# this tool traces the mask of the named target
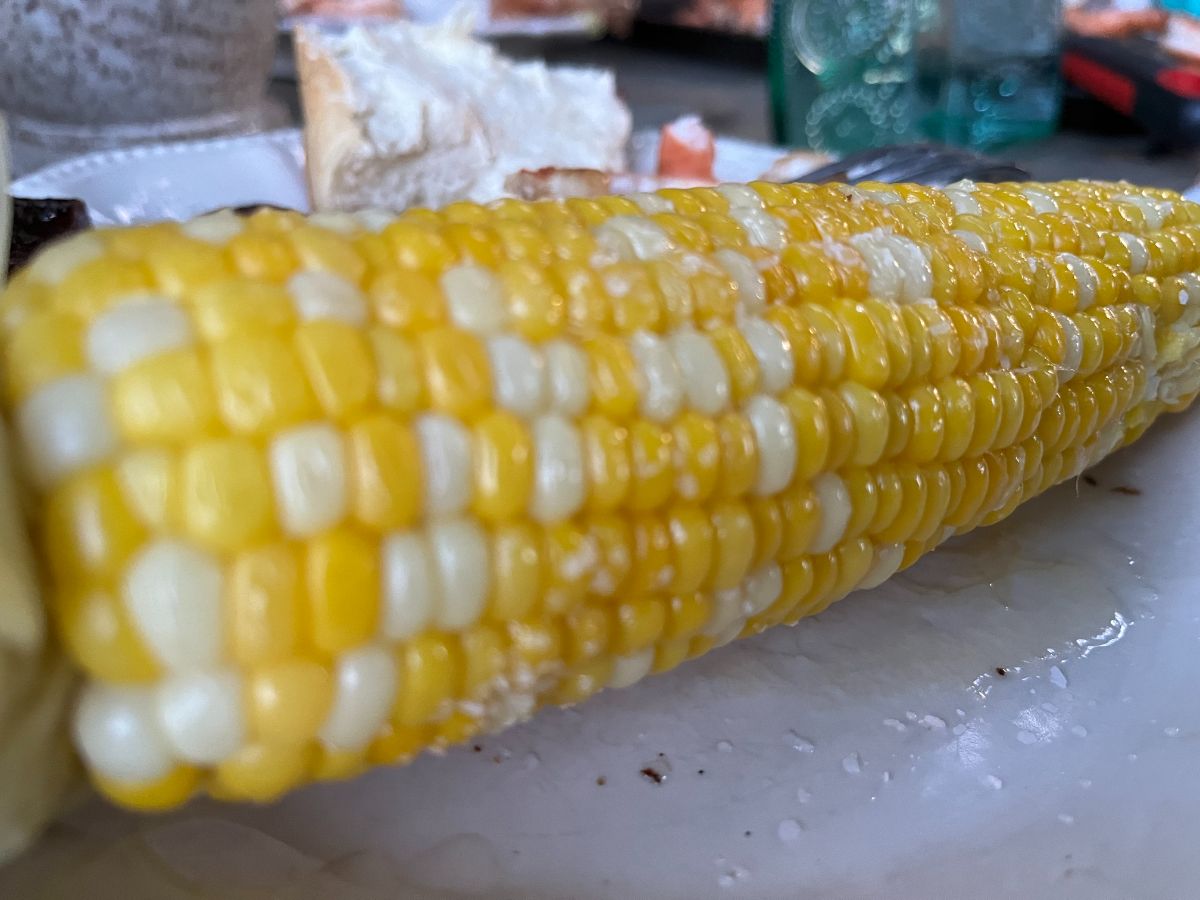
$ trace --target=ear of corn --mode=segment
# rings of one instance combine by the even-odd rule
[[[74,715],[76,743],[98,787],[119,802],[142,808],[170,807],[200,788],[222,797],[264,800],[312,779],[339,778],[511,724],[545,703],[573,703],[606,686],[625,686],[741,636],[819,612],[853,589],[875,586],[952,535],[991,522],[1138,436],[1161,411],[1183,408],[1200,388],[1200,208],[1168,192],[1092,183],[952,187],[755,185],[533,204],[510,201],[385,217],[266,212],[87,234],[50,248],[5,293],[0,323],[6,404],[23,448],[58,636],[87,681]]]

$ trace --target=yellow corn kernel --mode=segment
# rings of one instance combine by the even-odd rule
[[[648,594],[667,589],[674,577],[672,554],[673,546],[668,524],[659,517],[651,515],[641,515],[632,519],[633,541],[633,563],[626,589],[629,594]]]
[[[487,613],[491,621],[500,622],[521,619],[527,616],[533,608],[542,591],[542,555],[540,535],[534,527],[525,523],[509,523],[501,526],[493,533],[490,556],[492,569],[490,582],[492,586]]]
[[[631,511],[647,511],[661,507],[670,499],[673,491],[675,475],[672,463],[673,443],[671,431],[644,419],[636,419],[629,428],[629,447],[632,478],[626,504]]]
[[[816,496],[808,482],[796,483],[779,497],[780,511],[784,526],[777,557],[782,561],[787,561],[795,558],[806,552],[814,539],[820,526],[821,514]]]
[[[367,755],[369,762],[378,765],[393,765],[409,761],[429,746],[433,738],[433,730],[429,725],[407,726],[399,726],[392,723],[385,723],[370,745]]]
[[[801,557],[782,564],[782,587],[779,596],[772,605],[757,616],[755,620],[768,627],[778,624],[788,619],[791,615],[804,601],[812,589],[814,576],[813,564],[809,557]]]
[[[780,504],[772,497],[756,497],[749,500],[748,504],[753,526],[755,550],[750,566],[750,571],[755,571],[767,563],[775,560],[783,541],[784,531],[783,513]]]
[[[210,351],[212,375],[218,408],[226,424],[235,431],[252,434],[270,434],[286,426],[312,418],[317,414],[316,404],[295,351],[283,338],[268,334],[253,336],[239,336],[214,344]],[[156,357],[140,365],[152,364],[165,358]]]
[[[793,624],[800,619],[824,609],[832,599],[838,579],[838,558],[836,553],[827,553],[811,557],[812,579],[808,592],[784,618],[784,624]]]
[[[714,506],[710,512],[715,534],[715,553],[707,588],[714,591],[726,590],[737,586],[748,572],[755,553],[755,539],[753,518],[745,504],[734,502],[723,502]]]
[[[709,334],[714,347],[721,357],[729,377],[732,397],[735,403],[742,403],[758,392],[760,384],[760,374],[758,362],[748,342],[738,329],[732,325],[718,328]]]
[[[458,417],[473,418],[492,407],[491,368],[486,349],[481,341],[472,334],[452,328],[434,328],[420,334],[418,342],[423,372],[423,379],[432,407]]]
[[[715,535],[713,524],[704,510],[697,506],[681,505],[672,508],[667,517],[667,524],[672,544],[673,578],[668,588],[672,594],[687,595],[695,593],[707,582],[712,563]]]
[[[497,522],[515,517],[526,509],[532,489],[533,479],[533,456],[532,441],[526,426],[513,415],[503,412],[493,412],[478,421],[474,427],[472,462],[474,476],[473,509],[483,520]]]
[[[140,263],[103,257],[79,265],[56,286],[53,296],[52,310],[90,319],[99,313],[127,299],[148,293],[152,287],[149,271]]]
[[[91,677],[114,683],[149,682],[159,676],[159,666],[147,650],[132,625],[124,605],[104,591],[56,591],[50,593],[51,609],[64,644],[72,659]]]
[[[995,444],[1003,423],[1004,402],[996,382],[989,374],[982,373],[971,376],[968,380],[969,389],[974,403],[974,432],[964,455],[974,457],[992,448]]]
[[[888,359],[888,379],[890,384],[897,385],[916,379],[913,375],[914,353],[904,320],[898,308],[893,304],[873,299],[862,300],[864,310],[874,321],[883,339]]]
[[[589,534],[576,524],[565,522],[550,526],[544,533],[543,553],[545,582],[544,599],[546,610],[556,614],[578,606],[586,595],[588,586],[598,565],[597,549]]]
[[[663,633],[664,640],[683,640],[691,637],[707,624],[711,618],[713,607],[712,599],[708,594],[696,592],[672,596],[667,603],[667,615]]]
[[[795,375],[794,383],[798,385],[814,385],[820,380],[822,360],[820,343],[808,322],[796,308],[780,304],[772,304],[764,313],[764,317],[786,336],[791,353]]]
[[[378,379],[376,389],[379,401],[386,408],[398,413],[412,413],[421,408],[424,401],[424,385],[421,378],[418,355],[411,342],[393,331],[380,328],[371,328],[367,334]]]
[[[546,259],[544,263],[522,262],[510,262],[501,264],[496,273],[503,287],[514,330],[527,339],[534,341],[543,341],[554,337],[560,333],[566,321],[566,299],[556,290],[553,280],[549,278],[544,270],[550,260]]]
[[[495,230],[500,243],[503,255],[509,260],[527,263],[532,268],[544,268],[553,259],[554,251],[541,229],[532,223],[500,221],[495,224]]]
[[[88,368],[83,349],[83,329],[79,319],[74,316],[48,310],[40,310],[34,312],[25,319],[21,328],[15,331],[7,345],[3,360],[6,390],[10,402],[18,403],[38,388],[61,377],[82,372]]]
[[[798,440],[797,452],[793,482],[799,482],[813,477],[826,469],[831,447],[832,437],[828,412],[823,400],[818,396],[807,390],[798,387],[786,390],[780,398],[789,411],[797,436],[802,435],[804,440]]]
[[[910,539],[923,519],[926,502],[926,485],[924,476],[918,467],[902,463],[885,473],[881,472],[880,497],[877,514],[886,507],[896,509],[894,518],[883,528],[873,528],[872,535],[878,544],[904,543]]]
[[[845,332],[848,351],[846,362],[846,374],[849,380],[868,389],[878,389],[888,384],[891,372],[886,340],[875,319],[868,312],[863,302],[841,301],[835,307]]]
[[[1016,375],[1008,370],[996,370],[992,375],[992,380],[996,385],[1001,401],[1001,422],[993,446],[1000,448],[1012,445],[1015,441],[1024,419],[1024,392]]]
[[[716,421],[721,448],[720,481],[718,496],[730,499],[744,496],[755,483],[758,476],[758,450],[753,428],[748,419],[740,413],[727,413]]]
[[[353,648],[367,641],[374,635],[379,616],[380,597],[379,559],[376,545],[348,529],[335,529],[311,540],[307,545],[305,557],[305,570],[308,605],[308,619],[312,644],[320,651],[332,654]]]
[[[422,500],[420,461],[416,437],[409,426],[387,415],[374,415],[353,424],[347,431],[350,501],[353,514],[360,523],[376,531],[394,530],[410,526],[418,516]]]
[[[856,446],[855,421],[851,410],[839,393],[827,388],[818,392],[829,422],[829,448],[826,460],[826,469],[837,470],[847,463],[854,454]]]
[[[352,242],[342,235],[324,229],[302,225],[288,232],[287,238],[303,269],[329,272],[337,275],[356,285],[361,284],[366,272],[366,263],[357,252]]]
[[[690,280],[680,266],[661,260],[653,260],[647,264],[656,295],[660,298],[663,317],[663,325],[671,330],[692,324],[695,317],[695,307]]]
[[[289,746],[276,744],[254,743],[245,746],[219,764],[213,772],[214,782],[210,790],[222,797],[237,800],[264,803],[276,799],[304,782],[311,771],[313,756],[312,748],[304,745]]]
[[[170,773],[154,781],[135,783],[119,782],[94,773],[90,776],[96,788],[115,804],[129,808],[147,811],[167,810],[185,803],[197,789],[200,779],[200,771],[190,766],[175,766]]]
[[[375,394],[376,375],[372,368],[370,348],[361,330],[344,323],[330,320],[303,322],[297,329],[295,337],[297,353],[321,408],[329,416],[342,419],[362,410]]]
[[[237,554],[231,562],[225,594],[226,643],[234,660],[247,667],[280,661],[294,654],[300,646],[302,631],[301,619],[303,607],[300,555],[292,545],[279,543],[245,550]]]
[[[835,600],[854,590],[867,575],[874,561],[875,551],[871,542],[865,539],[844,541],[834,552],[837,557],[838,578],[829,596],[830,601]]]
[[[704,501],[711,496],[719,484],[721,455],[720,437],[716,423],[712,420],[691,411],[682,414],[674,423],[671,430],[674,469],[675,475],[674,490],[681,498],[691,501]]]
[[[122,435],[132,443],[175,443],[201,436],[214,430],[217,422],[217,406],[210,381],[200,355],[193,350],[182,350],[157,355],[144,359],[120,372],[112,380],[112,402],[115,419]]]
[[[733,320],[738,304],[737,286],[728,275],[702,270],[692,277],[692,286],[695,305],[696,324],[705,329],[710,329]]]
[[[453,638],[429,631],[404,643],[399,652],[401,683],[392,718],[395,725],[413,727],[442,718],[449,713],[451,702],[458,697],[465,668],[460,644]]]
[[[505,671],[507,660],[506,650],[507,638],[499,627],[484,624],[462,633],[459,637],[463,660],[463,697],[470,699],[481,699],[495,691],[498,683]]]
[[[852,381],[842,385],[839,390],[840,397],[854,419],[854,429],[856,438],[854,451],[848,461],[850,465],[871,466],[882,458],[888,443],[890,418],[886,400],[874,390]]]
[[[327,667],[305,659],[286,659],[251,670],[247,677],[245,706],[250,733],[259,741],[267,745],[289,747],[300,746],[315,738],[326,718],[334,698],[333,676]]]
[[[619,604],[615,611],[615,629],[611,646],[613,652],[619,655],[628,655],[639,651],[653,644],[659,640],[665,628],[667,616],[667,604],[663,599],[652,597],[642,597]]]
[[[608,597],[620,594],[633,567],[633,536],[630,522],[625,516],[610,514],[597,514],[588,518],[584,525],[595,554],[595,564],[590,574],[589,593],[594,596]]]
[[[454,249],[434,228],[423,226],[410,219],[392,222],[382,231],[382,236],[390,247],[395,263],[402,268],[432,273],[438,273],[458,261]]]
[[[654,648],[654,658],[651,669],[651,674],[660,674],[675,668],[688,658],[690,642],[684,639],[660,641]]]
[[[923,542],[928,540],[940,531],[943,525],[951,494],[951,479],[942,466],[933,466],[922,469],[922,474],[926,490],[922,516],[913,533],[913,540]]]
[[[907,459],[918,464],[930,462],[937,458],[943,442],[945,431],[945,412],[940,395],[934,386],[927,385],[913,389],[908,396],[908,402],[913,422],[913,432],[905,454]]]
[[[843,295],[842,286],[835,263],[821,247],[802,243],[786,245],[781,255],[781,262],[790,269],[794,275],[797,283],[799,296],[803,297],[806,302],[817,304],[830,304]]]
[[[571,261],[562,261],[554,264],[549,271],[558,292],[564,297],[567,326],[576,334],[582,336],[594,333],[601,333],[609,326],[611,315],[610,306],[596,275],[590,266]]]
[[[224,438],[199,442],[187,448],[181,455],[173,519],[181,525],[184,533],[198,542],[217,550],[232,550],[249,545],[266,537],[274,525],[274,499],[266,460],[261,450],[245,438]]]
[[[311,776],[314,781],[338,781],[350,779],[362,773],[367,767],[367,753],[365,749],[351,750],[338,750],[322,745],[317,747],[311,767]]]
[[[204,284],[189,294],[189,303],[194,321],[200,334],[209,341],[219,341],[237,335],[252,335],[285,327],[292,324],[296,318],[293,303],[289,294],[282,286],[266,282],[229,279]]]
[[[866,532],[875,520],[879,501],[879,493],[878,484],[872,472],[866,469],[853,469],[842,473],[841,477],[846,486],[851,502],[851,514],[844,531],[844,540],[853,539]]]
[[[281,282],[285,281],[297,270],[298,262],[295,252],[284,237],[256,231],[246,230],[232,238],[226,246],[226,252],[236,270],[245,277]]]
[[[71,478],[51,494],[45,511],[44,544],[54,574],[59,583],[66,584],[81,580],[96,583],[116,576],[146,537],[145,530],[126,501],[118,481],[110,468],[86,470]]]
[[[608,649],[614,630],[614,624],[610,608],[586,604],[571,611],[565,617],[566,642],[565,640],[566,662],[573,667],[595,658]]]
[[[640,400],[636,364],[627,342],[611,335],[597,335],[586,340],[583,345],[589,359],[589,386],[596,410],[617,419],[624,419],[632,416]]]
[[[381,272],[368,283],[367,292],[375,317],[384,325],[406,331],[421,331],[445,320],[445,299],[436,281],[428,275],[420,272],[389,269]]]
[[[443,235],[455,252],[456,256],[464,262],[491,269],[500,263],[501,257],[499,250],[499,240],[496,234],[481,221],[468,223],[460,222],[448,225],[443,230]]]
[[[581,434],[583,439],[585,468],[589,490],[587,503],[589,508],[596,511],[610,511],[620,506],[629,494],[633,478],[629,430],[601,416],[588,416],[581,422]]]
[[[220,248],[197,240],[189,240],[178,235],[157,243],[152,252],[147,252],[144,258],[144,264],[149,271],[157,289],[171,297],[185,297],[192,291],[208,283],[229,278],[234,275],[233,267]]]

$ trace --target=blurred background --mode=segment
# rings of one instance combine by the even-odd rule
[[[892,143],[933,140],[991,152],[1021,163],[1039,177],[1121,177],[1180,188],[1195,181],[1200,125],[1200,0],[727,0],[467,0],[477,31],[511,55],[611,67],[639,128],[653,128],[684,114],[698,114],[717,134],[841,154]],[[0,0],[0,33],[7,34],[7,50],[0,58],[0,97],[16,141],[17,168],[24,171],[90,149],[156,140],[243,133],[299,123],[290,31],[300,21],[330,28],[401,18],[428,23],[462,8],[441,0],[215,0],[203,4],[161,0]]]

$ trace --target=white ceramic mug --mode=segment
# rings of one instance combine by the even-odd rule
[[[275,0],[0,0],[0,106],[7,114],[16,152],[38,152],[47,159],[102,148],[150,141],[248,132],[263,127],[267,86],[277,36]]]

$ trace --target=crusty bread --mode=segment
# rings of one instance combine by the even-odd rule
[[[398,210],[413,206],[439,206],[458,199],[485,201],[504,195],[506,178],[519,170],[557,167],[623,170],[631,116],[617,96],[610,73],[576,68],[549,68],[538,62],[514,62],[501,57],[491,46],[472,39],[460,20],[443,24],[428,27],[405,22],[353,29],[338,35],[300,28],[296,36],[296,56],[306,123],[305,135],[310,193],[314,209],[322,211],[374,208]]]

